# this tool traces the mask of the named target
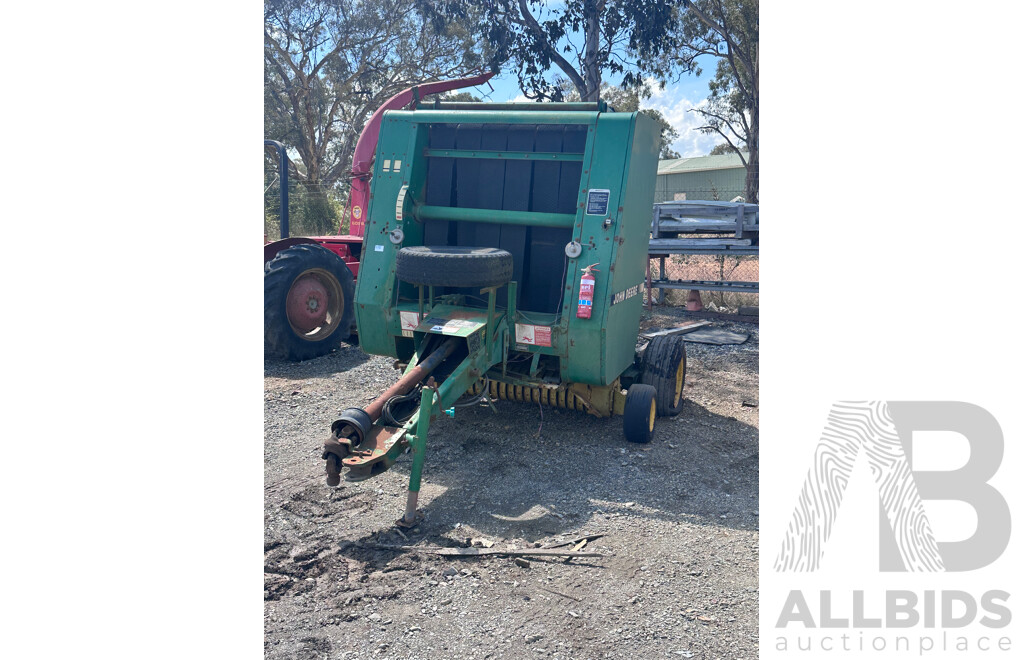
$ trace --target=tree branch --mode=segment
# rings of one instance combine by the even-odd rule
[[[706,14],[691,0],[683,0],[683,4],[685,8],[693,11],[695,16],[707,27],[721,36],[726,42],[727,46],[736,50],[740,50],[726,29],[717,23]],[[724,14],[724,10],[719,2],[720,11]],[[751,65],[748,70],[754,70]]]
[[[582,98],[586,88],[586,83],[575,69],[557,50],[547,39],[547,36],[537,21],[530,12],[525,0],[517,0],[522,17],[536,40],[544,49],[559,68],[569,77],[580,92]]]
[[[707,133],[713,131],[725,139],[727,144],[735,151],[740,158],[741,162],[746,169],[747,165],[747,159],[743,157],[743,152],[732,142],[728,136],[716,127],[712,125],[708,125],[695,129]]]

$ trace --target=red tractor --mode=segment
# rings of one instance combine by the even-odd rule
[[[265,357],[305,360],[325,355],[339,346],[354,330],[353,296],[363,242],[365,219],[370,196],[370,181],[381,121],[385,111],[415,105],[424,96],[482,84],[492,77],[492,72],[473,77],[426,84],[406,89],[392,97],[373,114],[359,137],[353,156],[349,213],[349,233],[332,236],[289,237],[288,216],[288,159],[285,145],[273,140],[265,140],[265,144],[278,150],[281,197],[281,239],[265,244],[264,299],[265,325]]]

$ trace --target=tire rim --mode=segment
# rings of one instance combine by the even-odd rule
[[[685,360],[681,358],[676,368],[675,380],[674,399],[673,408],[679,405],[681,401],[683,392],[685,365]]]
[[[344,304],[344,296],[340,283],[332,274],[323,269],[311,269],[304,272],[293,281],[285,300],[286,316],[292,330],[306,341],[320,341],[330,336],[340,323]]]
[[[650,407],[649,420],[649,428],[650,432],[653,432],[655,423],[656,407],[656,401],[652,398]]]

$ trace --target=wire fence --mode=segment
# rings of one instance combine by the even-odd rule
[[[759,282],[759,257],[754,255],[746,256],[704,255],[671,255],[665,259],[665,279],[679,280]],[[755,293],[724,291],[700,291],[701,299],[706,310],[725,313],[737,313],[740,307],[756,307],[759,303],[759,296]],[[689,289],[654,289],[653,294],[655,304],[663,304],[681,306],[685,304]],[[659,259],[650,259],[652,280],[662,279],[661,264]]]
[[[289,236],[313,236],[338,234],[340,226],[345,234],[348,224],[347,211],[347,191],[338,186],[310,185],[289,176],[288,200]],[[266,171],[264,179],[264,228],[266,240],[273,241],[281,238],[281,193],[280,180],[276,171]]]
[[[713,181],[697,184],[685,189],[656,189],[654,202],[675,201],[744,201],[746,193],[741,181],[737,186],[735,182],[726,187],[718,188]]]
[[[651,259],[652,279],[712,281],[759,282],[759,257],[755,255],[745,256],[703,255],[673,255],[665,259],[665,275],[661,273],[660,259]],[[742,169],[734,169],[697,174],[688,174],[687,178],[679,177],[672,180],[668,177],[660,177],[656,189],[655,201],[744,201],[746,197],[745,184],[746,171]],[[736,313],[740,307],[757,307],[759,302],[759,294],[730,291],[700,291],[702,303],[707,310],[728,313]],[[652,292],[655,304],[684,305],[690,290],[684,289],[656,289]],[[686,182],[685,187],[679,187],[679,182]],[[700,236],[689,235],[685,237],[696,238]]]
[[[656,259],[651,260],[652,279],[711,281],[759,282],[759,256],[689,255],[674,255],[665,259],[665,274],[662,276],[660,260]],[[655,201],[743,201],[745,197],[743,174],[737,174],[731,178],[721,178],[717,183],[710,180],[696,180],[687,189],[658,188]],[[699,291],[705,310],[727,313],[737,313],[740,307],[756,307],[759,303],[759,294],[731,291]],[[655,289],[653,295],[655,304],[684,305],[689,293],[687,289]]]

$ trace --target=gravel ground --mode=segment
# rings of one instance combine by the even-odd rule
[[[397,532],[393,524],[403,511],[411,457],[404,455],[391,470],[372,480],[328,488],[320,447],[340,409],[365,404],[398,378],[391,359],[368,356],[353,346],[305,363],[265,362],[265,654],[267,658],[636,658],[753,658],[757,657],[758,557],[758,408],[758,378],[758,334],[756,325],[716,324],[752,335],[744,345],[719,347],[688,343],[687,402],[678,418],[660,418],[651,445],[630,445],[622,436],[620,418],[603,419],[547,407],[542,411],[529,404],[499,401],[497,416],[487,408],[461,410],[432,424],[419,503],[426,518],[414,529]],[[503,557],[457,558],[369,549],[359,544],[465,545],[468,539],[484,538],[503,548],[522,548],[599,533],[606,535],[585,547],[607,555],[584,559],[534,558],[524,568]],[[677,325],[679,310],[668,308],[644,319],[645,328]]]

